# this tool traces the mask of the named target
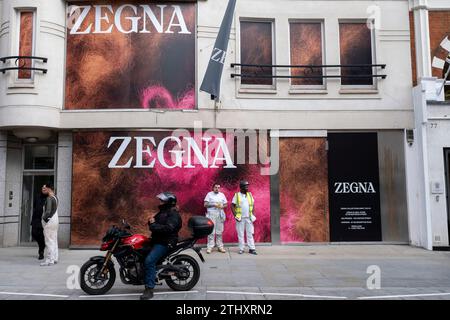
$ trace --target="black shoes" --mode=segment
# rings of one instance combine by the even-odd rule
[[[140,296],[140,300],[148,300],[152,299],[154,295],[153,293],[153,289],[146,287],[145,288],[145,289],[142,295]]]
[[[255,249],[249,249],[249,254],[257,255],[257,253]],[[244,252],[244,250],[239,250],[239,254],[243,254]]]
[[[38,261],[39,260],[43,260],[44,258],[44,254],[43,253],[39,253]]]

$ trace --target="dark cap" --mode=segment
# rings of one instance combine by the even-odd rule
[[[249,182],[245,180],[241,180],[240,183],[240,187],[248,186],[249,184]]]

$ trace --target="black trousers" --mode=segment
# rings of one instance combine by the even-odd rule
[[[45,239],[42,226],[41,228],[32,226],[32,238],[38,243],[39,249],[38,253],[40,254],[44,254],[45,246]]]

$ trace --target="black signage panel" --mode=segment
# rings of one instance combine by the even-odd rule
[[[376,133],[333,133],[328,135],[329,149],[329,195],[330,217],[330,238],[331,242],[382,241],[381,228],[379,182],[378,147]]]

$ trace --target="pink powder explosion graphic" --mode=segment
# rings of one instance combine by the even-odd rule
[[[195,93],[194,89],[189,89],[176,100],[169,91],[164,87],[160,85],[155,85],[146,88],[142,91],[141,96],[141,104],[142,108],[147,109],[173,109],[177,110],[186,109],[195,109]]]
[[[225,211],[227,217],[223,236],[224,242],[231,243],[237,242],[237,235],[234,218],[230,207],[234,193],[239,192],[239,180],[244,179],[249,180],[251,191],[255,200],[255,214],[257,218],[254,237],[256,242],[271,242],[270,227],[270,181],[269,176],[262,176],[260,172],[261,166],[253,164],[237,165],[236,169],[216,168],[204,168],[198,164],[193,168],[173,168],[169,169],[156,162],[154,167],[151,171],[147,171],[138,182],[138,201],[146,202],[160,192],[170,191],[176,194],[180,211],[183,217],[183,225],[187,225],[188,218],[193,215],[205,215],[204,200],[207,193],[211,191],[214,183],[219,183],[222,191],[227,198],[228,206]],[[165,162],[170,165],[173,161],[167,146],[164,152]],[[212,165],[210,157],[208,165]]]

